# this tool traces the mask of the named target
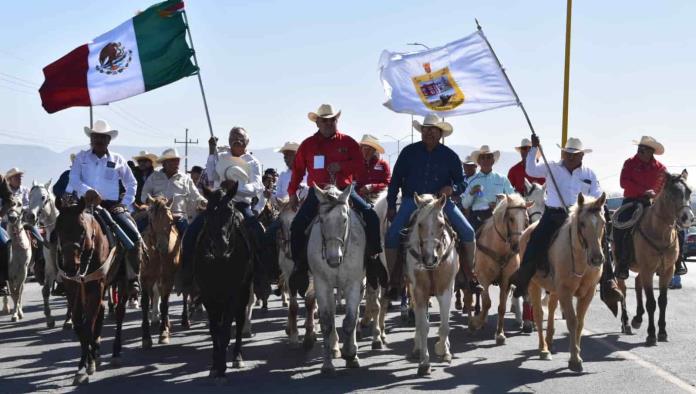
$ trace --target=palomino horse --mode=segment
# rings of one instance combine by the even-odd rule
[[[85,200],[81,198],[78,204],[63,207],[57,220],[55,229],[61,253],[62,264],[59,273],[65,286],[68,304],[72,306],[74,328],[81,345],[81,357],[73,383],[75,385],[88,382],[88,376],[94,373],[99,362],[101,336],[104,314],[102,299],[106,284],[105,279],[111,266],[116,248],[109,250],[109,242],[101,227],[92,214],[85,212]]]
[[[335,372],[331,357],[339,358],[342,354],[348,368],[360,367],[357,352],[356,331],[364,275],[364,254],[366,242],[365,231],[356,213],[350,209],[348,202],[353,185],[341,192],[333,185],[324,190],[314,186],[314,190],[319,203],[317,219],[310,228],[307,252],[309,265],[313,274],[316,298],[319,306],[319,314],[324,344],[324,352],[322,373],[331,374]],[[338,337],[335,325],[336,305],[334,295],[334,288],[341,289],[346,299],[345,315],[342,326],[344,336],[342,351],[338,347]]]
[[[506,337],[504,331],[504,317],[506,310],[506,303],[510,286],[510,278],[519,268],[519,240],[522,233],[529,224],[527,210],[534,203],[528,202],[518,194],[498,196],[499,201],[491,217],[484,222],[477,235],[477,244],[475,272],[479,281],[483,287],[483,304],[481,313],[472,320],[469,326],[473,329],[480,329],[485,325],[491,302],[489,291],[489,285],[496,283],[500,285],[500,302],[498,308],[498,314],[496,334],[496,343],[500,345],[504,344]]]
[[[150,305],[150,297],[155,287],[160,298],[159,309],[160,313],[159,344],[168,344],[171,326],[168,312],[170,295],[174,286],[175,276],[180,264],[181,243],[182,235],[177,230],[174,217],[171,210],[171,202],[164,197],[154,197],[148,196],[148,228],[143,236],[147,252],[149,257],[141,268],[141,281],[142,285],[141,304],[143,311],[143,332],[144,348],[152,347],[150,336],[150,325],[148,309]],[[182,316],[182,321],[188,320],[185,302]]]
[[[552,346],[555,309],[559,301],[569,330],[570,344],[570,353],[569,368],[573,371],[579,372],[583,370],[580,354],[581,337],[587,310],[594,296],[597,284],[601,276],[604,259],[602,244],[605,228],[603,208],[607,195],[603,193],[597,200],[585,197],[579,192],[576,205],[570,208],[570,216],[557,232],[548,249],[549,273],[537,271],[529,285],[529,294],[533,307],[533,313],[539,341],[540,359],[551,359],[549,350]],[[550,292],[546,338],[544,338],[542,325],[543,313],[541,298],[544,289]],[[523,234],[520,241],[520,255],[524,255],[529,238],[538,223],[533,223]],[[577,298],[577,305],[573,306],[573,297]]]
[[[29,236],[24,228],[23,213],[23,208],[21,199],[12,196],[11,201],[11,205],[7,213],[8,223],[7,229],[11,239],[10,246],[10,252],[8,270],[8,287],[14,306],[11,321],[14,322],[23,319],[22,299],[25,281],[28,273],[28,269],[32,256],[32,251],[31,242]],[[8,297],[4,296],[4,313],[9,313]]]
[[[280,210],[279,218],[281,225],[277,239],[278,245],[278,251],[279,265],[281,272],[279,283],[282,289],[290,289],[289,281],[294,265],[291,255],[290,244],[290,230],[292,221],[295,217],[296,213],[289,204],[283,204]],[[316,299],[314,289],[313,277],[311,274],[308,288],[305,294],[305,306],[306,310],[305,327],[305,335],[303,341],[304,349],[311,349],[316,341],[315,324]],[[299,334],[297,324],[297,320],[299,308],[296,291],[289,290],[289,306],[286,332],[289,338],[290,345],[294,347],[299,346]]]
[[[667,304],[667,293],[668,285],[674,273],[675,263],[678,257],[678,244],[676,226],[688,229],[694,217],[690,207],[691,189],[686,185],[687,173],[685,169],[681,174],[664,173],[664,186],[653,205],[647,208],[635,227],[632,235],[634,247],[634,260],[630,265],[631,270],[638,273],[635,279],[635,287],[637,303],[637,310],[631,324],[636,330],[641,326],[644,310],[642,292],[645,291],[648,316],[648,334],[646,342],[648,346],[656,345],[656,341],[667,342],[667,337],[665,316]],[[655,336],[654,314],[656,306],[653,290],[653,277],[656,272],[659,276],[659,293],[658,302],[660,309],[658,324],[659,332]],[[631,328],[628,324],[625,297],[622,306],[622,332],[631,334]],[[625,280],[619,280],[619,288],[626,294]]]
[[[414,193],[414,199],[418,209],[412,214],[406,242],[406,270],[416,322],[416,327],[412,357],[420,357],[418,375],[429,375],[431,371],[427,341],[429,329],[429,323],[427,315],[428,301],[431,296],[435,296],[439,302],[440,317],[439,338],[435,346],[435,354],[442,357],[443,361],[450,362],[452,358],[449,341],[449,314],[454,288],[454,282],[459,266],[453,231],[446,222],[443,210],[447,200],[446,195],[436,199],[433,195],[425,194],[420,196]]]
[[[39,226],[44,229],[44,241],[42,250],[45,263],[44,274],[44,282],[42,288],[42,293],[44,305],[44,314],[46,318],[47,327],[52,328],[55,326],[55,320],[51,314],[49,299],[52,288],[57,281],[57,267],[56,263],[57,253],[57,249],[55,243],[51,241],[59,212],[56,205],[54,196],[49,188],[51,182],[44,184],[34,183],[29,193],[29,203],[28,212],[26,216],[28,222]],[[70,305],[68,305],[68,310],[63,328],[71,328],[72,323],[70,317],[71,316]]]
[[[225,382],[226,354],[231,336],[231,324],[234,319],[237,327],[243,327],[245,323],[245,313],[252,287],[253,271],[250,245],[244,233],[243,217],[234,207],[233,197],[237,190],[228,191],[226,195],[221,189],[211,193],[204,216],[206,221],[196,244],[196,254],[194,260],[194,278],[200,291],[200,296],[208,314],[209,328],[213,343],[213,360],[209,377]],[[235,343],[233,351],[233,368],[240,368],[244,366],[241,350],[242,340],[242,329],[237,329],[235,333]]]

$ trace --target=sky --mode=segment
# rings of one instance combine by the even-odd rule
[[[231,126],[242,125],[250,132],[252,149],[280,146],[287,140],[300,141],[315,131],[306,114],[326,102],[342,110],[339,129],[359,139],[366,132],[387,140],[395,137],[410,142],[410,115],[393,113],[381,105],[384,98],[377,67],[381,50],[406,51],[417,49],[405,44],[418,41],[432,47],[451,42],[475,31],[474,18],[478,18],[526,108],[549,157],[557,160],[561,131],[566,2],[561,0],[417,1],[275,1],[189,0],[186,5],[215,134],[224,140]],[[687,166],[696,173],[693,95],[696,90],[696,32],[693,28],[696,1],[667,0],[659,2],[586,0],[573,2],[569,135],[580,138],[594,152],[585,156],[585,164],[594,169],[606,190],[617,190],[622,162],[636,152],[631,141],[650,134],[666,145],[666,154],[659,158],[675,172]],[[49,115],[42,109],[37,89],[43,81],[42,68],[76,47],[109,30],[153,3],[145,0],[104,1],[100,0],[35,0],[3,4],[5,17],[0,29],[0,143],[42,145],[57,151],[87,143],[82,128],[89,123],[88,108],[73,108]],[[95,119],[104,119],[120,130],[118,145],[171,146],[175,138],[183,139],[185,127],[203,145],[209,136],[197,79],[190,77],[153,91],[104,107],[95,107]],[[477,114],[447,119],[456,129],[446,143],[476,146],[487,144],[496,149],[509,151],[530,133],[519,107],[510,107]],[[0,171],[13,166],[0,158]]]

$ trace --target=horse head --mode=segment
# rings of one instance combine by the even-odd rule
[[[525,193],[524,195],[526,200],[534,203],[528,209],[528,214],[531,222],[534,222],[540,219],[545,209],[545,204],[544,199],[546,187],[547,186],[536,183],[529,182],[526,178],[525,181]]]
[[[296,213],[291,205],[290,205],[288,200],[283,200],[278,202],[280,211],[279,212],[278,219],[280,222],[280,230],[279,228],[280,236],[278,237],[279,247],[280,251],[288,257],[291,257],[290,244],[290,234],[292,222],[296,215]]]
[[[606,194],[604,193],[597,199],[586,197],[579,193],[577,199],[577,204],[571,210],[570,220],[571,226],[571,234],[575,233],[576,237],[571,237],[578,239],[582,248],[586,251],[587,261],[593,267],[601,266],[604,262],[604,257],[602,245],[606,223],[604,218],[603,209],[606,199]]]
[[[162,255],[167,255],[174,249],[178,234],[176,231],[174,217],[171,210],[174,200],[169,201],[166,197],[162,196],[152,197],[148,194],[147,198],[148,206],[148,217],[150,233],[150,238],[149,242],[151,247],[154,246],[157,251]]]
[[[318,219],[321,227],[322,245],[323,257],[331,267],[336,267],[341,264],[345,255],[345,249],[349,234],[350,226],[350,208],[348,202],[353,186],[349,186],[342,192],[333,185],[324,190],[314,185],[315,194],[319,202]]]
[[[92,215],[85,213],[85,202],[82,197],[78,203],[63,207],[56,223],[56,232],[58,236],[58,243],[60,247],[62,255],[62,266],[65,272],[69,275],[75,275],[80,272],[85,273],[88,265],[95,250],[95,241],[97,233],[101,231],[99,225]]]
[[[680,174],[671,174],[666,172],[664,175],[664,186],[658,200],[666,201],[667,205],[673,210],[673,214],[678,225],[682,228],[688,228],[691,224],[694,218],[690,205],[691,190],[686,183],[688,174],[685,168]],[[656,206],[658,202],[656,199]]]
[[[409,238],[409,249],[413,250],[412,242],[417,242],[418,246],[420,261],[424,268],[430,270],[437,268],[437,267],[448,252],[449,243],[445,242],[450,238],[446,231],[446,224],[443,210],[448,198],[444,195],[439,198],[429,194],[419,195],[414,192],[414,200],[418,209],[414,212],[415,219],[411,227],[412,234]]]
[[[515,253],[519,252],[519,243],[520,237],[525,228],[529,226],[529,216],[527,212],[534,204],[532,201],[528,202],[521,196],[517,193],[509,195],[502,194],[497,196],[499,201],[493,212],[493,217],[495,228],[501,238],[509,244],[511,251]]]
[[[25,218],[26,218],[27,222],[34,225],[38,223],[41,217],[47,218],[55,211],[55,199],[50,190],[51,179],[45,184],[41,184],[33,181],[29,194],[29,204]]]
[[[236,222],[234,219],[235,215],[234,205],[232,198],[236,190],[230,193],[220,189],[214,191],[210,194],[206,210],[206,230],[210,241],[210,245],[213,256],[217,259],[228,259],[234,249],[234,237]]]
[[[9,223],[13,225],[18,224],[22,218],[23,208],[21,198],[15,196],[9,197],[9,203],[7,209],[7,216]]]

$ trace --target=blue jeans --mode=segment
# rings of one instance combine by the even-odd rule
[[[9,241],[9,236],[5,228],[0,226],[0,246],[5,246]]]
[[[412,214],[417,207],[413,198],[402,198],[401,205],[387,232],[385,243],[385,247],[389,249],[398,249],[400,240],[400,234],[402,230],[407,224]],[[451,200],[448,199],[444,208],[444,213],[457,234],[460,242],[470,242],[474,241],[474,230],[462,213]]]

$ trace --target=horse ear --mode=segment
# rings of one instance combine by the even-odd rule
[[[52,179],[48,179],[50,180],[43,186],[47,189],[49,189],[52,182]]]
[[[582,207],[584,204],[585,199],[582,193],[578,193],[577,199],[577,203],[579,207]]]
[[[528,194],[531,190],[533,186],[532,184],[528,179],[524,178],[524,182],[525,194]]]
[[[684,169],[681,173],[681,177],[685,180],[687,180],[688,176],[688,173],[687,169]]]
[[[174,198],[170,199],[172,200],[168,200],[166,204],[167,208],[171,210],[172,207],[174,203]]]
[[[323,203],[326,202],[325,192],[319,187],[315,184],[314,183],[313,186],[315,193],[316,198],[318,199],[319,203]]]
[[[601,196],[595,201],[594,206],[598,208],[600,208],[605,204],[606,200],[606,194],[604,191]]]
[[[352,192],[353,188],[353,184],[350,184],[341,194],[338,199],[340,202],[345,203],[347,202]]]
[[[534,201],[527,201],[526,204],[526,208],[528,209],[532,207],[535,203]]]
[[[437,201],[437,206],[439,210],[442,210],[444,207],[447,201],[447,196],[443,194]]]
[[[147,199],[148,200],[146,200],[148,204],[153,204],[155,200],[148,192]]]
[[[508,196],[505,194],[497,194],[496,197],[496,204],[499,203],[504,200],[509,200]]]
[[[420,207],[424,204],[423,199],[421,199],[417,192],[414,192],[414,200],[418,208],[419,207]]]
[[[32,188],[38,185],[39,184],[35,181],[37,180],[32,180]]]

